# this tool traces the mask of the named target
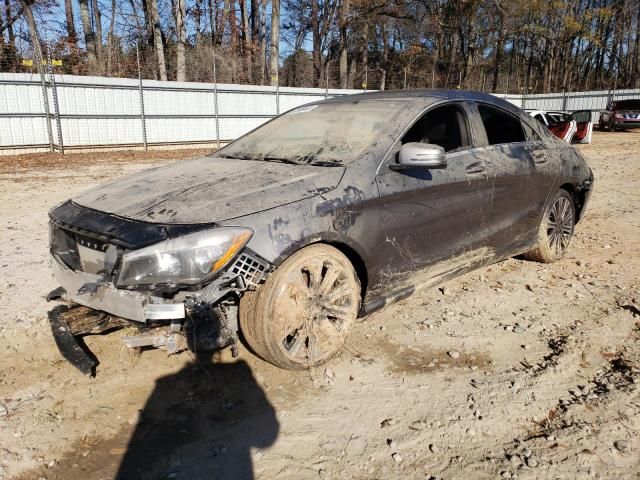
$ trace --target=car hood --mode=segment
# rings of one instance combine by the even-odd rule
[[[71,200],[79,205],[127,218],[155,223],[208,223],[227,220],[294,202],[334,189],[344,174],[344,167],[325,167],[257,161],[204,157],[193,160],[178,162],[152,169],[89,190]]]

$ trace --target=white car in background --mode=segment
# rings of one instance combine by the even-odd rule
[[[587,110],[582,110],[571,113],[556,111],[527,110],[528,114],[539,121],[549,129],[554,135],[568,143],[591,143],[593,125],[591,111]]]

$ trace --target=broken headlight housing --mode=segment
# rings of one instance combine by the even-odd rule
[[[251,229],[239,227],[221,227],[202,231],[170,239],[138,250],[126,251],[122,258],[122,265],[117,282],[118,286],[140,286],[169,284],[186,285],[196,285],[204,283],[210,279],[230,262],[246,244],[254,233]]]

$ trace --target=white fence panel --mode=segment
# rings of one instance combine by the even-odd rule
[[[0,154],[24,150],[49,150],[48,123],[51,127],[51,142],[60,150],[57,122],[60,122],[63,146],[67,148],[88,148],[110,146],[142,146],[145,129],[148,144],[193,144],[232,140],[255,128],[277,114],[307,103],[338,95],[361,93],[363,90],[349,90],[241,85],[217,84],[217,90],[209,83],[166,82],[150,80],[143,80],[144,122],[142,116],[139,80],[61,75],[55,75],[58,111],[55,107],[52,84],[47,74],[46,79],[47,101],[50,115],[48,119],[45,112],[41,79],[38,74],[0,73]],[[640,98],[640,90],[620,90],[615,92],[600,91],[534,95],[498,95],[517,106],[528,109],[557,110],[602,110],[610,99]],[[216,129],[216,100],[218,119],[218,129]]]

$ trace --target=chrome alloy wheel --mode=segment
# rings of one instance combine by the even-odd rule
[[[550,249],[558,255],[564,254],[568,248],[574,230],[575,218],[574,208],[572,202],[565,196],[559,196],[550,209],[547,221],[547,235]]]

